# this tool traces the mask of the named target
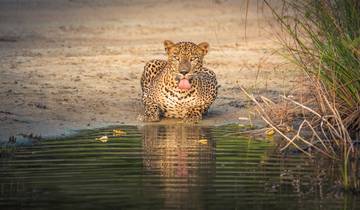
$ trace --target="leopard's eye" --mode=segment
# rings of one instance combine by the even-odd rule
[[[190,61],[195,61],[199,58],[195,57],[192,57],[191,56]]]

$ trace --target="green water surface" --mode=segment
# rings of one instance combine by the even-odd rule
[[[354,196],[348,196],[333,189],[337,181],[332,174],[332,167],[319,167],[313,160],[300,154],[286,155],[280,154],[272,140],[255,140],[239,135],[237,126],[207,127],[181,124],[177,125],[148,125],[140,127],[123,126],[119,128],[127,133],[120,136],[112,136],[112,129],[108,129],[82,132],[70,138],[54,140],[44,140],[32,145],[18,147],[15,154],[0,158],[0,209],[148,209],[275,209],[356,209],[360,209],[360,201]],[[108,142],[94,140],[105,135],[109,137]]]

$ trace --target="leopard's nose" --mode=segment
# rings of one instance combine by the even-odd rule
[[[186,69],[181,69],[180,72],[181,74],[186,75],[189,71]]]

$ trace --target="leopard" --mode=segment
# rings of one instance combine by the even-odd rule
[[[203,66],[204,62],[204,58],[208,53],[210,45],[206,42],[202,42],[198,44],[187,41],[183,41],[175,43],[169,40],[164,40],[164,46],[167,59],[156,59],[148,61],[145,65],[141,78],[142,101],[144,109],[142,119],[146,122],[155,122],[159,121],[163,118],[175,118],[190,122],[197,122],[202,119],[204,114],[206,114],[217,97],[219,85],[214,71]]]

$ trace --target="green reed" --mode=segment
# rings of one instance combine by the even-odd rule
[[[285,56],[310,78],[312,81],[311,87],[314,92],[318,109],[319,117],[318,124],[326,122],[329,129],[320,131],[326,135],[325,132],[330,132],[328,140],[332,140],[333,144],[334,158],[340,160],[342,167],[343,187],[346,189],[359,189],[359,184],[356,177],[350,167],[350,159],[358,159],[356,148],[353,141],[359,138],[360,128],[360,1],[356,0],[283,0],[282,10],[276,9],[266,0],[264,0],[265,4],[271,9],[281,28],[285,35],[279,36],[282,43],[285,49]]]
[[[275,15],[282,28],[289,35],[290,39],[286,40],[282,40],[287,50],[290,60],[306,73],[321,81],[331,99],[336,102],[337,108],[346,127],[351,133],[353,137],[359,135],[360,123],[360,2],[356,0],[311,0],[289,1],[284,0],[284,7],[289,8],[288,13],[281,13],[277,12],[273,9]],[[265,3],[269,5],[266,0]]]

